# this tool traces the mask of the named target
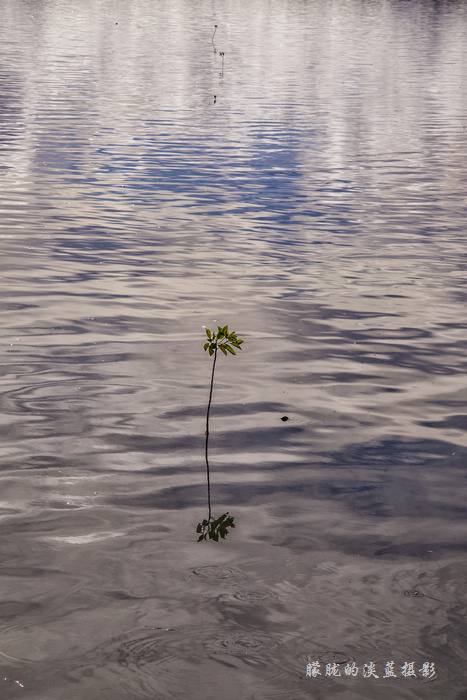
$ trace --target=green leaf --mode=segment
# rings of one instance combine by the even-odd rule
[[[219,348],[223,353],[225,356],[227,353],[225,348],[229,346],[220,345]]]
[[[211,348],[213,347],[209,347],[209,355],[212,356],[214,352],[215,351]]]
[[[225,346],[225,347],[227,351],[229,351],[231,354],[236,355],[235,351],[228,345]]]
[[[207,334],[208,339],[211,339],[211,331],[207,328],[205,328],[206,336]]]

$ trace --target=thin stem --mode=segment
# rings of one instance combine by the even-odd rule
[[[209,521],[211,518],[210,476],[208,456],[209,427],[209,421],[210,411],[212,399],[214,378],[215,368],[217,356],[217,343],[214,352],[214,356],[212,370],[210,389],[209,397],[206,416],[205,446],[205,457],[207,473],[208,495],[208,499]]]

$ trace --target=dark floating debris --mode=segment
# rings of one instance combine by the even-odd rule
[[[287,416],[282,416],[281,419],[281,421],[285,422],[289,420],[289,417]]]
[[[403,594],[409,597],[425,597],[429,599],[441,602],[441,600],[433,596],[426,595],[426,594],[419,590],[415,589],[411,589],[407,590],[404,590]]]

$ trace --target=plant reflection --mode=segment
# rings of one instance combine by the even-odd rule
[[[196,531],[199,535],[197,542],[204,540],[210,539],[218,542],[220,536],[224,540],[230,528],[235,528],[234,517],[230,516],[228,512],[227,512],[215,519],[210,515],[200,523],[197,526]]]

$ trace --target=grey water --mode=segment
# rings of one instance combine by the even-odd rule
[[[0,431],[0,690],[1,700],[212,700],[467,699],[466,345],[467,5],[461,0],[169,0],[2,0],[0,31],[0,280],[1,366]],[[203,350],[205,330],[227,324],[246,342],[236,357],[218,358],[210,426],[211,497],[214,518],[228,512],[236,522],[224,540],[197,542],[196,525],[208,515],[203,433],[212,361]]]

